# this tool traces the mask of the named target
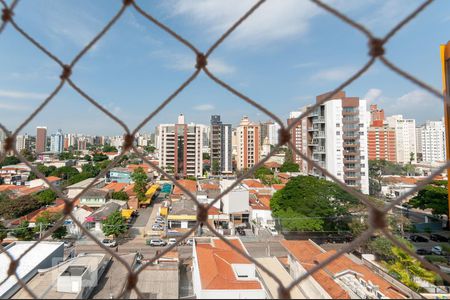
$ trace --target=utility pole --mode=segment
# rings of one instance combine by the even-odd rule
[[[440,49],[442,68],[443,89],[444,101],[444,112],[446,135],[445,133],[446,141],[446,158],[448,162],[450,159],[450,41],[445,45],[441,45]],[[447,229],[450,230],[450,172],[450,168],[447,169],[448,183],[447,187],[448,193],[448,211]]]

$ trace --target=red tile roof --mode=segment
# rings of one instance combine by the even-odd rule
[[[258,280],[238,280],[236,277],[231,264],[251,264],[251,262],[243,256],[232,250],[232,248],[219,239],[213,239],[211,244],[196,244],[195,247],[199,269],[201,285],[202,289],[211,290],[259,290],[263,288]],[[238,239],[228,239],[232,244],[241,249],[244,249],[241,243]]]
[[[209,207],[208,214],[209,215],[219,215],[221,214],[220,210],[213,206],[210,209]]]
[[[272,186],[274,189],[278,191],[279,190],[283,189],[285,186],[285,184],[273,184]]]
[[[130,164],[126,167],[132,172],[134,172],[134,170],[140,167],[144,169],[145,172],[149,172],[148,171],[150,167],[148,164]]]
[[[208,183],[202,183],[201,186],[202,190],[220,190],[220,186],[218,184]]]
[[[123,189],[129,184],[125,183],[112,182],[110,183],[104,187],[104,189],[111,190],[115,192],[118,192],[123,190]]]
[[[192,193],[196,193],[197,191],[197,182],[193,180],[190,180],[183,179],[176,181]],[[173,190],[172,194],[177,195],[181,195],[185,193],[179,188],[179,187],[175,185]]]
[[[36,186],[38,187],[29,188],[25,188],[18,190],[20,196],[28,195],[36,193],[46,189],[46,187],[44,186]]]
[[[62,180],[61,178],[54,176],[49,176],[45,178],[50,182],[53,182]]]
[[[353,271],[357,273],[367,282],[369,281],[378,286],[381,292],[386,296],[390,298],[406,298],[404,294],[403,294],[387,281],[372,271],[364,265],[358,264],[345,255],[342,255],[330,263],[325,267],[311,276],[322,286],[333,299],[340,298],[351,298],[348,294],[334,279],[336,275],[347,270]],[[325,260],[337,252],[333,250],[325,252],[311,241],[289,241],[283,240],[282,244],[302,265],[305,269],[310,270],[317,264]]]
[[[271,161],[273,162],[268,162],[264,163],[264,167],[265,166],[268,168],[280,168],[281,166],[281,164]]]
[[[0,192],[10,191],[23,189],[27,187],[22,186],[10,185],[0,185]]]
[[[252,209],[257,210],[270,210],[270,206],[267,206],[263,203],[259,201],[257,201],[257,195],[251,195],[249,199],[249,203]]]
[[[265,187],[262,183],[255,179],[246,179],[242,181],[242,182],[250,188],[263,188]]]

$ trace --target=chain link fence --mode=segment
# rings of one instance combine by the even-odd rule
[[[115,166],[126,153],[133,152],[146,163],[168,178],[186,194],[197,206],[197,224],[178,240],[182,241],[198,229],[201,223],[205,224],[213,234],[230,246],[233,250],[245,257],[264,271],[279,285],[279,298],[290,298],[290,290],[309,276],[321,269],[340,256],[354,249],[366,241],[376,231],[380,231],[394,244],[421,262],[424,267],[433,271],[450,283],[450,276],[444,273],[440,269],[414,253],[402,243],[398,241],[388,229],[386,219],[387,212],[432,181],[435,176],[450,167],[449,161],[407,193],[399,197],[383,208],[376,207],[365,195],[350,187],[295,148],[290,139],[290,130],[317,107],[329,100],[335,95],[367,72],[377,60],[399,75],[439,98],[445,100],[441,92],[398,67],[385,56],[385,48],[392,37],[431,4],[435,0],[426,0],[384,36],[380,38],[375,36],[364,26],[348,17],[338,10],[319,0],[309,0],[316,5],[338,18],[367,37],[368,45],[368,61],[354,75],[337,87],[323,99],[310,107],[288,126],[282,120],[256,101],[245,95],[220,79],[208,69],[208,59],[221,44],[267,0],[259,0],[242,16],[204,53],[188,41],[139,6],[138,1],[132,0],[123,0],[119,10],[93,39],[69,62],[64,62],[33,37],[15,21],[14,11],[20,0],[14,0],[8,5],[5,0],[0,0],[2,7],[2,22],[0,26],[0,37],[6,26],[10,26],[22,36],[60,66],[61,70],[59,83],[43,102],[11,133],[0,123],[0,129],[6,133],[3,152],[0,157],[1,162],[10,150],[54,191],[65,202],[63,218],[58,221],[16,260],[0,245],[0,250],[8,255],[10,262],[8,276],[15,276],[19,284],[34,298],[39,298],[16,273],[21,259],[39,243],[48,237],[58,228],[63,225],[65,219],[70,218],[80,227],[85,234],[126,268],[128,273],[126,288],[123,293],[113,297],[120,298],[133,289],[141,299],[142,295],[137,286],[139,275],[145,268],[174,248],[176,244],[169,246],[155,256],[139,270],[135,271],[123,259],[100,242],[72,216],[74,205],[61,190],[52,183],[16,150],[15,141],[18,134],[58,94],[64,85],[68,85],[85,99],[119,125],[125,131],[123,148],[120,154],[111,162],[109,166],[97,175],[96,179],[104,177],[109,170]],[[278,151],[281,146],[287,146],[304,160],[311,164],[349,193],[366,205],[369,212],[369,229],[325,260],[316,265],[303,275],[291,282],[283,282],[274,274],[249,255],[231,243],[207,222],[208,210],[223,196],[228,193],[244,179],[248,177]],[[267,115],[280,125],[279,142],[269,154],[241,176],[208,205],[199,203],[194,195],[169,174],[143,156],[133,144],[135,134],[166,106],[198,76],[203,71],[209,78],[228,91]],[[111,28],[122,16],[127,9],[135,11],[192,51],[196,58],[196,64],[191,75],[134,129],[130,130],[126,124],[85,92],[71,78],[72,73],[76,71],[76,65],[83,57]],[[74,199],[79,198],[94,185],[94,181],[83,190]]]

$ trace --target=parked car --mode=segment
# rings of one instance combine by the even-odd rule
[[[159,219],[155,220],[155,224],[164,225],[165,225],[165,220],[157,220]]]
[[[442,235],[438,234],[430,234],[430,238],[432,241],[441,242],[449,242],[449,239],[446,237]]]
[[[165,221],[165,217],[164,219],[162,216],[158,216],[154,219],[157,221]]]
[[[65,248],[69,248],[73,246],[73,242],[69,241],[64,241],[64,246]]]
[[[431,249],[431,253],[437,255],[441,255],[443,254],[442,247],[440,246],[433,246]]]
[[[168,245],[172,245],[177,243],[177,240],[174,238],[170,238],[168,241]]]
[[[411,241],[416,242],[428,242],[430,241],[426,238],[420,235],[411,235],[410,238]]]
[[[274,236],[278,235],[278,234],[277,230],[273,227],[268,227],[269,232]]]
[[[166,246],[167,244],[167,242],[161,239],[149,239],[151,240],[147,240],[147,245],[154,246],[152,247],[157,246]]]
[[[191,246],[194,244],[194,240],[191,238],[190,238],[186,240],[186,245]]]
[[[104,239],[103,241],[102,239],[102,243],[104,246],[111,247],[116,247],[117,245],[117,241],[110,239]]]
[[[421,255],[427,255],[431,254],[431,251],[430,251],[426,249],[417,249],[416,252],[416,254]]]
[[[164,227],[158,224],[154,224],[152,227],[152,230],[155,231],[163,231],[164,229]]]

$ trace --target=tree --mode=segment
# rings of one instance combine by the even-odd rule
[[[102,149],[103,152],[118,152],[117,148],[114,146],[108,145],[104,145]]]
[[[350,230],[353,235],[353,236],[357,237],[358,236],[368,229],[367,219],[366,221],[364,217],[362,219],[359,217],[353,217],[348,225]]]
[[[0,201],[0,216],[6,219],[19,218],[40,208],[42,205],[32,196],[26,195],[28,196],[24,196],[16,198],[11,198],[7,197],[6,200]]]
[[[423,288],[417,284],[415,279],[418,278],[433,283],[436,281],[437,277],[434,273],[423,268],[420,262],[411,256],[401,249],[397,247],[393,247],[392,252],[395,258],[393,263],[389,264],[388,267],[389,273],[395,277],[404,284],[410,288],[414,290],[419,292],[423,291]],[[413,249],[412,244],[407,246],[411,249]]]
[[[47,211],[43,211],[36,219],[34,230],[37,233],[43,232],[45,231],[59,219],[63,216],[62,215],[58,213],[51,213]]]
[[[117,192],[113,192],[111,196],[112,199],[120,200],[124,200],[125,201],[129,199],[129,197],[127,193],[123,191],[119,191]]]
[[[59,240],[63,238],[67,235],[68,232],[66,226],[62,225],[60,227],[55,230],[52,234],[52,238],[55,239],[59,239]]]
[[[108,160],[103,160],[99,162],[96,163],[96,166],[102,170],[106,169],[112,161],[107,159]]]
[[[93,177],[97,176],[100,172],[101,171],[99,167],[90,163],[82,166],[82,173],[86,173]]]
[[[212,165],[211,168],[212,174],[216,175],[220,173],[220,165],[218,160],[217,159],[213,159],[212,161]]]
[[[72,185],[87,179],[90,178],[94,177],[96,176],[92,176],[90,173],[86,173],[82,172],[82,173],[72,176],[71,178],[66,181],[67,185]]]
[[[202,155],[202,159],[205,160],[210,160],[210,154],[208,153],[203,153]]]
[[[92,159],[95,162],[99,162],[103,161],[108,160],[108,156],[102,153],[94,153]]]
[[[254,177],[260,179],[267,175],[273,175],[273,172],[269,169],[265,167],[261,167],[257,169],[256,169],[254,173]]]
[[[448,218],[448,201],[447,188],[436,184],[436,182],[426,186],[418,192],[419,193],[408,202],[411,206],[415,208],[426,209],[431,209],[433,215],[441,216],[445,214]]]
[[[0,167],[9,165],[13,165],[17,164],[21,162],[17,157],[13,156],[6,156],[2,162],[0,162]]]
[[[54,176],[64,179],[62,180],[67,180],[76,175],[80,173],[79,172],[76,168],[67,166],[63,166],[63,167],[58,168],[52,172],[51,171],[50,176]]]
[[[7,230],[3,223],[4,222],[0,222],[0,242],[4,240],[7,236]]]
[[[285,151],[285,162],[292,163],[294,162],[292,149],[289,146]]]
[[[34,236],[33,230],[29,227],[29,222],[27,221],[22,221],[18,227],[13,231],[13,235],[20,240],[27,241],[32,240]]]
[[[21,150],[20,153],[23,156],[29,161],[32,162],[36,160],[36,156],[28,149],[25,148]]]
[[[132,180],[134,181],[134,185],[133,190],[136,194],[139,202],[147,200],[146,199],[146,195],[145,197],[147,182],[148,178],[147,175],[142,167],[137,167],[134,171],[131,176]]]
[[[322,179],[311,176],[298,176],[290,180],[285,187],[274,194],[270,202],[271,209],[275,217],[281,217],[287,214],[289,208],[296,213],[299,218],[305,217],[316,218],[326,218],[329,220],[323,223],[321,229],[326,230],[335,230],[342,228],[348,228],[347,223],[342,223],[343,216],[348,216],[350,208],[358,205],[358,200],[343,190],[335,183]],[[317,230],[317,223],[315,223],[311,230]]]
[[[156,149],[154,146],[147,146],[143,149],[148,153],[154,153]]]
[[[285,161],[282,165],[280,169],[280,172],[299,172],[299,165],[296,163],[288,161]]]
[[[93,158],[89,155],[87,154],[82,158],[87,161],[91,161],[92,159]]]
[[[126,224],[126,220],[125,219],[121,214],[119,210],[117,210],[106,218],[102,223],[102,227],[103,233],[107,236],[114,235],[112,236],[117,237],[126,232],[128,228]]]
[[[63,152],[58,155],[59,156],[59,160],[66,160],[73,159],[75,158],[72,152]]]
[[[50,189],[46,189],[36,194],[34,197],[38,202],[39,204],[44,205],[48,205],[54,202],[54,201],[57,197],[57,195],[54,191]]]
[[[303,216],[297,213],[290,207],[285,211],[281,211],[277,216],[282,227],[282,231],[318,231],[323,230],[324,220],[319,218],[312,218]]]
[[[395,259],[395,257],[392,251],[393,246],[394,246],[390,240],[385,237],[378,237],[368,243],[368,248],[370,252],[376,256],[377,260],[387,261],[385,262],[392,263]]]

